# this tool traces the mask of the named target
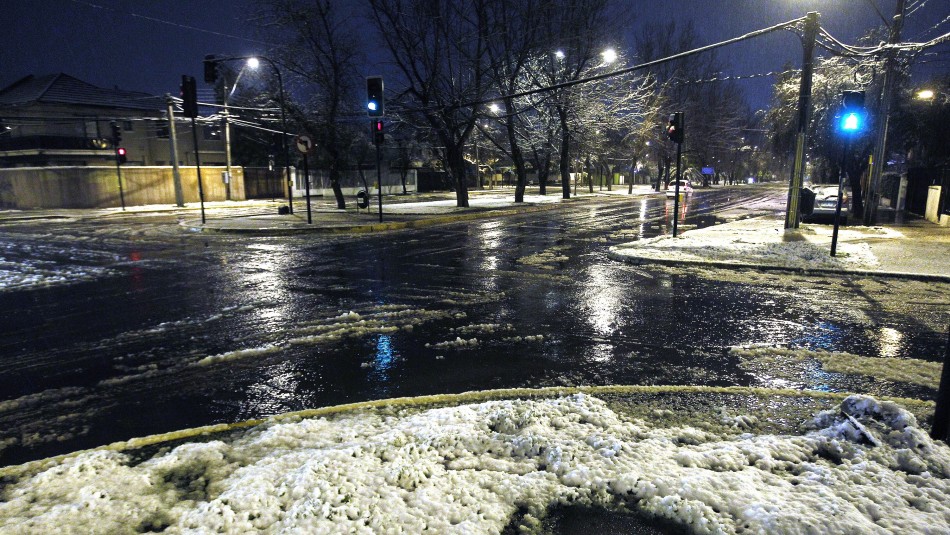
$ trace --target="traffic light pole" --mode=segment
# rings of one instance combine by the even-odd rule
[[[197,178],[201,211],[202,224],[206,224],[206,218],[204,204],[204,199],[200,163],[199,150],[199,146],[197,138],[197,133],[196,118],[191,116],[192,129],[195,155]]]
[[[122,181],[121,168],[121,164],[119,160],[119,148],[115,146],[114,152],[116,164],[118,183],[118,187],[121,206],[123,211],[126,209],[124,199],[124,195]]]
[[[850,135],[845,142],[843,149],[839,171],[839,179],[837,199],[834,221],[830,255],[836,257],[836,250],[840,221],[841,211],[843,200],[844,180],[847,175],[846,170],[846,158],[850,148]]]
[[[677,236],[679,209],[680,182],[681,170],[682,142],[677,142],[677,165],[675,189],[673,223],[673,237]]]
[[[380,150],[381,141],[374,136],[374,140],[376,148],[376,160],[377,174],[378,196],[379,222],[383,223],[382,190],[381,160]]]
[[[813,56],[817,32],[819,28],[819,12],[810,12],[806,15],[805,28],[803,39],[803,58],[799,94],[798,117],[798,131],[796,139],[795,158],[789,187],[785,225],[785,229],[798,228],[800,219],[800,191],[803,185],[805,170],[805,152],[810,111],[813,67]]]
[[[312,224],[311,202],[310,193],[310,179],[307,153],[303,153],[303,168],[305,179],[306,202],[307,210],[307,218],[308,224]]]

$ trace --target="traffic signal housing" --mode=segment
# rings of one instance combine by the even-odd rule
[[[121,129],[119,125],[116,121],[110,121],[111,134],[113,146],[117,147],[121,142],[122,137],[121,133]]]
[[[125,164],[127,161],[127,153],[126,149],[122,147],[118,147],[116,150],[116,156],[118,164]]]
[[[842,107],[838,122],[839,130],[846,134],[853,134],[862,131],[865,127],[866,113],[864,105],[865,96],[864,91],[856,91],[850,90],[842,92]]]
[[[217,77],[217,69],[218,61],[216,60],[214,55],[206,55],[204,61],[204,81],[209,84],[215,84]]]
[[[366,106],[368,117],[383,117],[385,114],[384,87],[383,78],[378,76],[367,77],[367,101]]]
[[[667,131],[668,138],[674,142],[680,144],[684,142],[685,137],[684,120],[684,116],[683,112],[676,112],[670,115]]]
[[[192,118],[196,118],[198,114],[197,96],[196,81],[194,77],[183,75],[180,90],[180,94],[183,101],[183,115]]]
[[[375,144],[380,145],[385,141],[383,121],[381,120],[372,120],[373,139]]]

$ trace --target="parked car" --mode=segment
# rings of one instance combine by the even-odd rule
[[[681,194],[688,194],[692,192],[691,182],[687,180],[679,180],[679,190]],[[672,180],[666,190],[666,196],[669,198],[673,198],[675,195],[676,186],[677,182]]]
[[[838,192],[838,184],[811,184],[803,188],[809,192],[803,195],[803,199],[814,196],[813,205],[809,214],[807,207],[801,206],[802,215],[802,219],[806,221],[832,221],[834,217],[836,209]],[[850,187],[845,187],[842,195],[841,222],[846,224],[850,211]]]

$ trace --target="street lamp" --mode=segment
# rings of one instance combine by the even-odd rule
[[[609,48],[601,53],[604,65],[613,63],[617,60],[618,56],[616,50]]]
[[[255,58],[251,58],[242,67],[238,74],[229,92],[226,80],[223,89],[224,89],[223,108],[225,127],[226,159],[226,171],[227,181],[225,185],[226,191],[226,200],[231,200],[231,180],[232,174],[231,170],[232,164],[231,139],[230,132],[229,101],[236,90],[237,86],[247,67],[256,69],[259,63]]]
[[[281,72],[274,61],[267,57],[263,56],[230,56],[219,58],[211,57],[205,61],[217,62],[241,60],[246,60],[246,66],[255,69],[259,66],[261,60],[266,61],[272,68],[277,76],[279,88],[279,93],[282,131],[281,142],[285,158],[284,166],[285,171],[289,213],[293,215],[293,190],[289,164],[290,160],[287,139],[286,112],[285,114],[286,103],[284,89]]]

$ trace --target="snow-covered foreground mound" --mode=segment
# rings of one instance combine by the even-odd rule
[[[225,440],[189,443],[165,450],[142,462],[122,452],[99,450],[44,463],[22,475],[6,475],[0,503],[0,533],[116,533],[146,531],[209,533],[248,531],[322,533],[499,533],[516,517],[528,527],[550,507],[561,503],[624,508],[674,520],[697,533],[948,533],[950,525],[950,448],[932,441],[917,426],[915,418],[895,404],[858,396],[849,397],[838,410],[818,414],[806,436],[740,435],[726,439],[692,427],[654,428],[644,421],[624,419],[596,397],[580,394],[552,399],[495,401],[388,415],[364,412],[340,416],[267,423]]]

